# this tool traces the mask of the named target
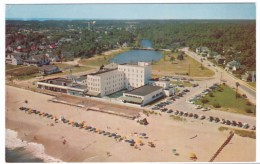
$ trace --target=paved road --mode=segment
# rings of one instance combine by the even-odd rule
[[[201,63],[206,67],[210,69],[215,72],[214,78],[215,76],[215,82],[219,82],[218,83],[222,80],[224,80],[227,85],[231,87],[236,87],[236,82],[237,82],[241,85],[238,87],[238,91],[242,93],[247,95],[249,101],[255,104],[256,104],[256,92],[254,88],[249,85],[245,82],[235,77],[227,72],[223,69],[219,67],[213,67],[211,62],[207,61],[205,61],[201,62],[201,56],[198,55],[194,52],[189,50],[188,47],[181,49],[183,51],[188,55],[196,60]]]

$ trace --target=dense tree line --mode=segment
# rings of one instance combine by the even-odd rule
[[[197,47],[202,46],[206,46],[212,51],[218,52],[220,54],[226,56],[228,62],[233,59],[238,60],[241,64],[245,66],[250,70],[255,70],[256,62],[256,30],[255,21],[244,20],[239,21],[225,20],[221,21],[205,20],[200,21],[167,21],[163,23],[162,22],[158,24],[154,23],[147,23],[147,26],[143,25],[142,27],[137,29],[136,34],[140,39],[145,38],[150,40],[153,42],[154,48],[160,49],[161,48],[175,49],[175,48],[183,46],[189,46],[193,51]]]

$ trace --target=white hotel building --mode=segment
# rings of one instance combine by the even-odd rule
[[[119,65],[118,64],[117,69],[110,69],[90,74],[87,77],[88,95],[93,96],[103,96],[108,95],[126,88],[126,89],[130,90],[143,86],[147,84],[151,77],[151,65],[150,63],[142,62],[138,62],[138,64],[136,65],[125,64]]]
[[[124,74],[125,88],[127,88],[129,90],[143,86],[146,84],[147,84],[151,77],[151,64],[146,62],[138,62],[138,64],[136,65],[132,65],[126,64],[118,65],[118,71],[123,72]]]

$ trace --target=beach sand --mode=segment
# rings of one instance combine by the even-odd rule
[[[78,108],[62,104],[55,103],[47,101],[53,97],[9,86],[6,86],[6,128],[17,131],[20,139],[29,142],[35,142],[44,146],[45,153],[57,159],[67,162],[81,162],[85,161],[92,162],[167,162],[192,162],[189,158],[189,154],[193,152],[198,156],[197,161],[201,161],[208,162],[213,155],[229,135],[228,132],[222,132],[218,131],[219,125],[205,121],[188,120],[186,121],[176,121],[170,118],[169,114],[163,113],[162,116],[156,115],[151,115],[147,118],[149,125],[145,126],[138,124],[136,121],[117,116],[90,111],[86,111]],[[148,139],[141,139],[145,145],[139,146],[140,150],[129,145],[129,143],[115,141],[115,139],[72,126],[61,122],[57,123],[48,118],[33,114],[29,114],[19,110],[25,100],[28,100],[28,107],[53,114],[59,117],[64,116],[65,118],[79,122],[85,121],[87,125],[90,125],[102,130],[114,132],[126,137],[137,140],[139,136],[133,133],[147,133]],[[256,155],[256,140],[235,135],[231,141],[214,161],[233,161],[242,162],[255,161]],[[147,145],[150,140],[157,146],[153,149]],[[174,155],[171,149],[175,149],[179,155]],[[62,144],[64,139],[66,139],[66,144]],[[197,137],[189,139],[196,135]],[[54,126],[50,126],[53,122]]]

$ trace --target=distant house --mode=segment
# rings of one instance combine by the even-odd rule
[[[24,61],[24,64],[27,65],[32,65],[37,66],[48,65],[50,62],[49,58],[45,55],[47,54],[39,54],[41,55],[36,55],[29,57],[29,59]]]
[[[216,62],[218,65],[222,65],[226,63],[225,62],[226,58],[224,56],[218,55],[214,57]]]
[[[241,68],[241,64],[237,61],[233,60],[233,61],[228,62],[225,67],[226,72],[227,71],[232,71],[230,72],[235,71]]]
[[[22,58],[18,55],[8,54],[6,57],[6,62],[7,64],[18,65],[22,65],[23,63],[23,62]]]
[[[48,75],[61,72],[61,71],[57,66],[51,65],[44,65],[40,67],[39,68],[39,72],[44,75]]]
[[[245,74],[244,74],[241,76],[242,80],[249,82],[256,82],[256,72],[254,71],[246,71]]]
[[[59,62],[60,60],[58,56],[53,54],[54,53],[49,53],[51,52],[45,54],[49,59],[51,62]]]
[[[207,58],[209,59],[211,59],[216,58],[214,57],[220,55],[216,52],[212,51],[209,53],[207,53]]]
[[[204,53],[208,54],[210,50],[206,47],[197,47],[196,49],[196,53],[199,54]]]

